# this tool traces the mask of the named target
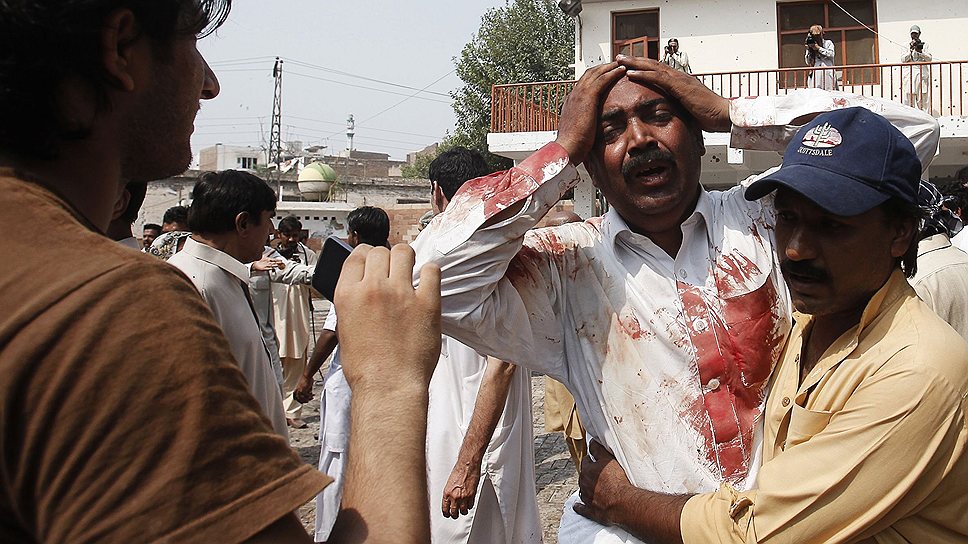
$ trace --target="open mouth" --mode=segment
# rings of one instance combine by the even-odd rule
[[[664,162],[650,162],[635,170],[632,177],[639,182],[649,184],[657,184],[665,182],[668,176],[667,175],[671,169],[671,165]]]

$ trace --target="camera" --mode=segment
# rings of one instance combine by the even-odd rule
[[[817,42],[812,33],[808,32],[805,41],[805,45],[815,45]]]
[[[919,39],[915,39],[912,43],[911,45],[913,49],[919,52],[922,52],[924,47],[924,42]]]

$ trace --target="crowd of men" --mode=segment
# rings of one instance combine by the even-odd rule
[[[233,170],[203,174],[185,213],[166,216],[146,252],[136,251],[131,228],[149,181],[183,171],[190,159],[189,140],[199,101],[217,97],[219,83],[195,44],[227,19],[231,0],[38,0],[0,3],[0,219],[8,261],[0,288],[6,311],[0,321],[0,540],[7,542],[310,542],[294,510],[317,495],[316,539],[331,542],[540,542],[532,474],[528,369],[539,370],[568,389],[564,410],[581,418],[579,490],[565,505],[558,542],[968,542],[968,344],[965,339],[964,254],[956,247],[965,203],[920,180],[940,143],[937,120],[903,104],[815,88],[772,97],[725,100],[688,74],[659,62],[621,56],[584,73],[563,107],[556,139],[507,172],[488,174],[479,155],[460,149],[439,156],[429,170],[434,216],[412,245],[388,246],[389,219],[382,210],[361,207],[347,219],[352,251],[342,268],[330,319],[311,354],[304,329],[314,255],[300,244],[301,225],[287,218],[274,225],[276,196],[263,179]],[[782,151],[784,163],[723,192],[702,188],[703,132],[731,132],[733,147]],[[321,401],[320,470],[305,465],[288,444],[288,428],[301,426],[298,403],[312,397],[312,376],[334,350]],[[602,217],[536,228],[578,179],[581,164],[611,206]]]

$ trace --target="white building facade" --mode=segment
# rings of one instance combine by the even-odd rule
[[[618,52],[660,60],[669,38],[677,38],[681,50],[687,53],[693,71],[706,85],[726,97],[774,95],[807,85],[803,43],[810,25],[819,24],[825,27],[825,38],[835,42],[835,74],[841,90],[906,102],[916,93],[922,108],[938,118],[942,128],[942,146],[928,174],[933,179],[950,179],[959,168],[968,165],[968,43],[964,33],[968,26],[968,3],[964,0],[936,0],[928,3],[905,0],[819,0],[797,1],[755,0],[584,0],[576,20],[575,79],[587,68],[610,61]],[[491,152],[519,160],[555,137],[557,111],[564,94],[552,84],[544,86],[498,85],[492,94],[492,131],[487,138]],[[702,182],[711,187],[728,186],[781,162],[777,153],[729,149],[727,134],[707,134]],[[902,64],[902,57],[909,51],[911,25],[918,25],[933,61],[924,65]],[[592,216],[590,181],[576,189],[576,209],[581,216]],[[544,110],[533,116],[535,107]],[[524,120],[544,119],[539,123]]]

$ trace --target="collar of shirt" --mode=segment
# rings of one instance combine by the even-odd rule
[[[201,260],[207,262],[220,268],[247,284],[250,278],[249,269],[247,266],[228,254],[224,252],[207,245],[197,242],[192,236],[186,239],[183,252]]]
[[[605,214],[602,223],[603,241],[610,246],[614,245],[615,241],[620,235],[624,238],[630,237],[642,239],[647,237],[633,232],[615,208],[611,207]],[[692,214],[682,222],[681,228],[684,234],[686,230],[694,226],[700,226],[704,227],[712,222],[712,204],[710,196],[705,189],[700,188],[700,194],[695,208]]]
[[[887,281],[872,297],[866,306],[858,324],[847,331],[828,348],[803,382],[799,387],[798,396],[804,395],[811,388],[830,370],[838,365],[848,357],[858,346],[861,337],[884,308],[888,307],[911,290],[910,286],[901,270],[897,269],[892,274]],[[790,338],[802,338],[812,325],[813,317],[806,314],[801,314],[794,312],[797,331]],[[797,356],[798,367],[799,369],[799,357]]]
[[[936,250],[944,249],[952,245],[949,238],[943,234],[936,234],[920,240],[918,247],[918,257]]]

